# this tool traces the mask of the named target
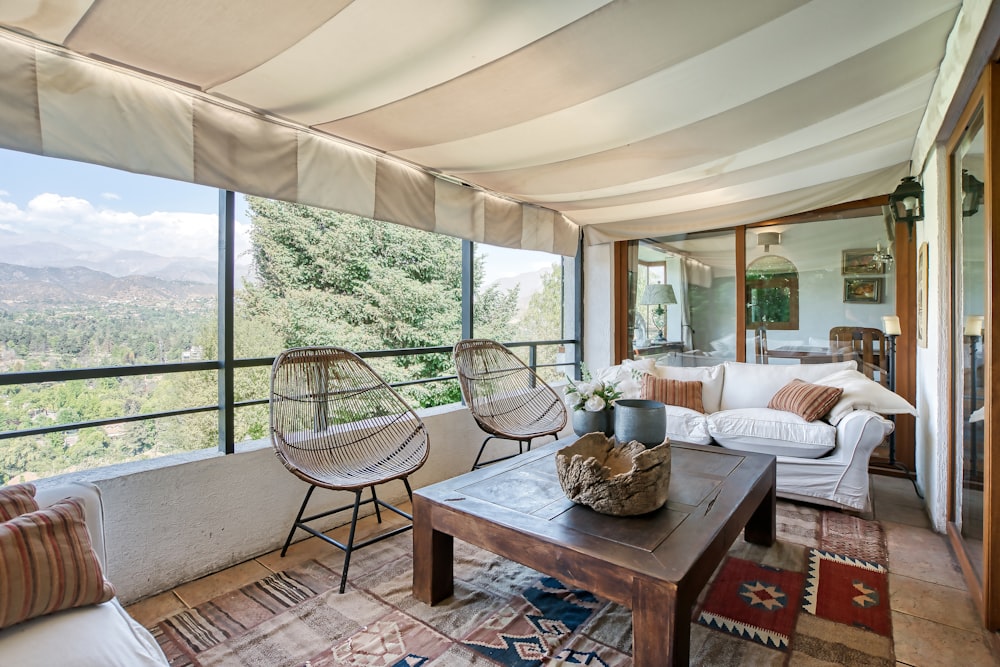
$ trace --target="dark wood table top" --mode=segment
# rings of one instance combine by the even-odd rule
[[[560,486],[555,467],[555,452],[576,438],[557,441],[512,460],[416,490],[414,494],[455,515],[484,519],[498,528],[505,528],[533,538],[519,547],[530,551],[530,544],[551,544],[637,574],[644,574],[659,580],[675,582],[688,575],[706,551],[718,543],[728,549],[743,528],[749,516],[774,484],[774,457],[682,443],[672,443],[672,468],[668,503],[659,510],[636,517],[606,516],[567,499]],[[631,579],[621,580],[622,588],[610,597],[627,603],[631,595]],[[503,554],[533,567],[532,554]],[[465,540],[462,527],[444,531]],[[606,596],[612,592],[601,586]],[[476,544],[475,535],[467,540]]]

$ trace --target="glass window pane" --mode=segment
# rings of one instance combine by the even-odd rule
[[[691,366],[714,365],[737,357],[734,232],[722,231],[669,237],[636,243],[633,247],[630,275],[630,308],[631,338],[635,356],[656,356],[660,364]]]
[[[487,338],[506,343],[561,340],[572,337],[572,310],[567,311],[567,290],[563,257],[549,253],[497,247],[485,244],[475,244],[474,277],[475,289],[473,329],[475,338]],[[567,365],[553,366],[573,362],[571,347],[563,345],[544,345],[532,347],[514,346],[513,351],[527,364],[535,363],[541,376],[548,381],[560,381],[572,368]]]
[[[829,361],[841,358],[831,343],[831,330],[836,327],[861,327],[882,330],[882,316],[895,314],[895,263],[887,258],[892,255],[894,227],[880,206],[858,211],[855,217],[751,229],[746,231],[746,359],[760,363],[791,364]]]

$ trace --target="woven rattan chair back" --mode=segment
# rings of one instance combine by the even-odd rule
[[[532,439],[559,433],[567,424],[567,410],[559,395],[509,349],[500,343],[485,339],[465,339],[456,344],[453,351],[456,368],[464,401],[480,428],[490,435],[484,440],[472,469],[509,458],[508,456],[480,462],[487,443],[492,437],[518,441],[518,453],[522,453],[525,444],[530,451]]]
[[[334,347],[307,347],[287,350],[275,359],[271,374],[270,420],[271,441],[278,459],[290,472],[310,485],[282,552],[284,557],[296,529],[300,528],[344,550],[347,554],[340,588],[344,592],[351,551],[408,529],[408,525],[360,544],[354,544],[354,533],[360,505],[373,503],[377,519],[381,522],[380,506],[389,509],[412,521],[411,515],[377,498],[374,485],[401,479],[409,496],[413,497],[407,477],[422,466],[428,457],[429,439],[423,422],[398,394],[362,359],[348,350]],[[355,493],[355,502],[314,516],[302,517],[311,496],[316,487]],[[345,546],[309,526],[308,522],[351,508],[353,512],[349,542]],[[365,488],[371,489],[371,500],[361,501],[361,494]]]

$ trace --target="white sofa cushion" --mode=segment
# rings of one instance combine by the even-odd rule
[[[724,390],[725,368],[722,363],[714,366],[700,367],[656,366],[653,373],[658,377],[684,381],[702,381],[702,403],[707,414],[719,411],[721,398]]]
[[[793,413],[765,408],[743,408],[721,411],[707,416],[709,434],[719,444],[725,448],[771,454],[777,456],[791,456],[805,458],[820,458],[835,448],[837,432],[835,427],[822,421],[808,422]]]
[[[857,370],[856,361],[851,361],[817,364],[797,364],[783,365],[753,364],[730,362],[724,364],[724,380],[719,409],[724,410],[765,407],[775,393],[793,379],[799,379],[809,382],[815,382],[819,379],[843,370]],[[709,410],[707,402],[705,408]]]
[[[33,619],[0,631],[0,662],[5,665],[23,665],[73,667],[168,667],[169,663],[151,634],[128,615],[116,599],[102,604],[76,608]]]
[[[708,423],[706,415],[691,409],[666,404],[665,408],[666,416],[666,435],[670,440],[696,444],[707,445],[712,443],[712,438],[708,429]]]
[[[880,414],[910,414],[916,416],[917,412],[913,405],[897,394],[887,389],[856,370],[842,370],[816,380],[816,384],[842,388],[844,393],[830,411],[826,419],[835,426],[845,416],[853,410],[864,409]]]

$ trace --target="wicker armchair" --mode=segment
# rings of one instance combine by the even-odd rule
[[[480,462],[488,440],[496,438],[518,441],[518,454],[531,449],[531,441],[536,438],[556,434],[567,425],[567,410],[558,394],[506,347],[492,340],[478,339],[466,339],[458,342],[454,347],[453,354],[464,400],[479,427],[489,435],[483,442],[472,469],[511,458],[514,454]]]
[[[352,552],[412,528],[412,515],[377,498],[374,485],[398,479],[402,481],[412,501],[412,492],[407,477],[422,466],[428,455],[428,434],[420,418],[360,357],[344,349],[332,347],[308,347],[286,350],[275,359],[271,374],[270,419],[271,441],[279,460],[292,473],[310,485],[281,552],[284,557],[295,532],[299,528],[343,550],[345,558],[339,593],[344,593]],[[380,506],[411,520],[408,524],[355,545],[355,533],[360,505],[373,503],[377,520],[381,523]],[[316,487],[355,492],[355,503],[307,517],[302,516]],[[353,512],[349,536],[346,546],[306,524],[312,521],[352,508]],[[372,498],[362,501],[362,490],[370,488]]]

